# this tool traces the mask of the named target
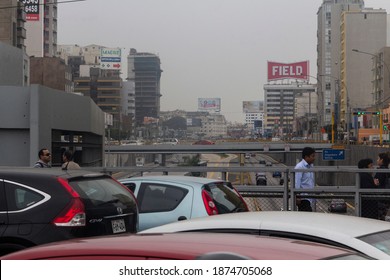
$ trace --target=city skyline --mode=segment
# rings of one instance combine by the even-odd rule
[[[109,2],[101,0],[89,0],[82,2],[67,3],[58,6],[58,44],[76,44],[83,45],[96,44],[111,47],[122,47],[123,63],[131,47],[140,52],[150,52],[158,55],[161,60],[162,75],[161,82],[161,111],[180,109],[196,111],[198,98],[221,98],[221,111],[228,121],[243,122],[242,101],[264,100],[263,85],[267,83],[267,61],[275,61],[288,63],[306,60],[310,61],[310,76],[316,76],[317,12],[323,0],[276,0],[271,2],[250,0],[244,2],[231,0],[215,0],[207,2],[207,6],[201,1],[189,0],[185,1],[175,0],[158,1],[154,0],[113,0]],[[371,0],[364,3],[367,8],[384,8],[390,13],[390,1]],[[124,64],[121,72],[127,71]]]

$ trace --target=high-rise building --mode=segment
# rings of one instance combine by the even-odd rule
[[[27,21],[25,26],[27,31],[26,46],[27,53],[29,56],[42,57],[52,57],[56,55],[57,49],[57,0],[38,0],[38,3],[31,4],[34,1],[24,0],[19,0],[26,5],[26,19]]]
[[[4,43],[8,44],[21,49],[25,51],[26,28],[25,30],[26,14],[23,5],[17,0],[0,0],[0,40]]]
[[[342,13],[345,11],[358,11],[364,7],[364,0],[324,0],[318,11],[317,16],[318,23],[317,38],[317,78],[318,82],[317,86],[318,98],[318,106],[319,125],[323,127],[331,124],[332,120],[332,112],[338,111],[338,104],[334,102],[336,94],[339,88],[340,80],[340,56],[341,44],[340,40],[341,34],[340,29]],[[363,33],[356,32],[357,36],[361,37]]]
[[[150,53],[138,52],[134,49],[131,49],[127,58],[128,60],[128,73],[127,81],[134,81],[135,91],[134,90],[135,98],[135,118],[136,126],[138,127],[142,126],[145,118],[159,118],[160,108],[160,100],[161,96],[160,89],[160,80],[161,76],[160,59],[157,55]]]

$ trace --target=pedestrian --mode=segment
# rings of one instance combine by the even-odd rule
[[[377,219],[379,215],[378,202],[377,200],[371,197],[365,196],[363,195],[361,199],[361,217]],[[360,184],[360,188],[372,189],[373,188],[378,188],[379,183],[379,179],[374,179],[372,172],[359,172]],[[373,160],[370,158],[361,159],[358,163],[358,169],[373,169]]]
[[[62,156],[64,162],[62,166],[62,170],[80,169],[80,165],[73,161],[73,153],[70,151],[68,150],[64,152]]]
[[[384,152],[378,154],[377,163],[378,169],[389,169],[390,158],[389,157],[388,153]],[[376,173],[374,177],[376,179],[378,179],[378,187],[381,188],[388,188],[390,187],[389,182],[390,173]]]
[[[295,172],[295,188],[300,189],[314,189],[315,183],[314,172]],[[308,169],[313,168],[313,164],[315,160],[315,150],[310,147],[305,147],[302,151],[302,159],[295,167],[295,169]],[[312,212],[315,205],[315,199],[297,199],[297,203],[298,211],[303,211]]]
[[[39,160],[35,163],[34,168],[51,168],[50,162],[51,160],[51,155],[50,151],[46,148],[43,148],[39,150],[38,155]]]

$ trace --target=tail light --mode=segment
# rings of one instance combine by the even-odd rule
[[[67,180],[60,178],[58,178],[59,183],[65,188],[72,197],[71,202],[67,206],[53,221],[54,224],[58,226],[72,227],[79,226],[86,226],[86,219],[85,208],[83,203],[79,195],[69,184]]]
[[[203,188],[202,193],[202,197],[204,205],[206,209],[207,214],[210,215],[217,215],[218,213],[218,209],[217,209],[215,204],[212,198],[209,193],[205,190]]]

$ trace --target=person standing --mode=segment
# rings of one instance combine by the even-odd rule
[[[371,218],[378,219],[379,215],[378,201],[375,198],[364,196],[361,199],[361,217]],[[360,188],[367,189],[378,188],[379,183],[379,179],[374,179],[373,172],[359,172]],[[369,169],[373,170],[373,160],[369,158],[364,158],[366,159],[361,159],[358,163],[358,169]]]
[[[39,150],[38,154],[39,160],[35,163],[34,168],[51,168],[50,162],[51,160],[51,155],[50,151],[46,148],[43,148]]]
[[[300,189],[314,189],[315,183],[314,172],[295,172],[295,188]],[[315,150],[310,147],[305,147],[302,151],[302,159],[295,167],[295,169],[308,169],[313,168],[313,164],[315,160]],[[297,199],[297,203],[298,211],[303,211],[312,212],[315,203],[315,199]]]
[[[388,154],[384,152],[378,154],[377,163],[378,169],[387,169],[388,171],[389,167],[390,159]],[[378,187],[381,188],[386,188],[390,187],[388,182],[389,180],[390,174],[388,173],[376,173],[374,177],[376,179],[378,179]]]
[[[68,150],[64,152],[62,157],[64,162],[62,166],[62,170],[80,169],[80,167],[77,163],[73,161],[73,153],[70,151]]]

